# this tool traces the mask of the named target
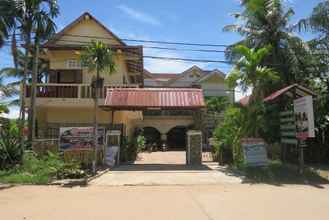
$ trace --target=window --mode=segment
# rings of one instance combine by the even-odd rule
[[[74,59],[70,59],[66,61],[66,67],[69,69],[81,69],[81,64],[78,60]]]

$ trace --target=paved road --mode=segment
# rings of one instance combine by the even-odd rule
[[[52,186],[23,186],[0,190],[0,211],[1,219],[8,220],[77,220],[113,219],[128,220],[137,219],[148,220],[215,220],[219,219],[224,220],[266,220],[290,219],[307,220],[327,220],[329,215],[329,187],[317,188],[309,186],[300,186],[292,185],[280,187],[265,185],[229,184],[219,185],[185,186],[153,186],[125,187],[108,187],[98,186],[67,188],[63,188]]]

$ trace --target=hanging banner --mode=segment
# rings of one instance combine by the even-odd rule
[[[263,139],[257,138],[245,138],[241,140],[241,144],[243,151],[245,164],[248,166],[263,166],[267,165],[268,161],[266,147],[266,145]]]
[[[302,139],[304,140],[311,137],[315,137],[314,121],[313,102],[312,96],[306,96],[301,98],[294,100],[294,111],[296,123],[296,136],[298,139]]]
[[[91,148],[93,147],[94,139],[94,128],[92,127],[61,127],[60,130],[59,140],[60,148],[61,150],[76,149],[82,149]],[[101,146],[104,144],[105,130],[105,128],[98,128],[98,145]]]

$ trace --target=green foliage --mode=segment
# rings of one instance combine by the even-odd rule
[[[49,153],[48,155],[41,158],[38,158],[35,153],[31,151],[32,152],[25,152],[23,158],[22,165],[14,167],[14,168],[9,170],[0,172],[0,182],[4,183],[37,184],[46,184],[55,179],[70,178],[80,178],[85,176],[85,174],[80,168],[79,164],[74,162],[64,163],[62,159],[57,154]]]
[[[272,49],[272,46],[266,46],[262,48],[258,49],[250,49],[243,45],[238,45],[233,49],[236,54],[238,54],[242,56],[235,64],[235,66],[231,73],[228,76],[226,80],[229,86],[232,88],[239,86],[243,91],[247,91],[248,87],[253,87],[253,94],[252,94],[254,98],[263,98],[264,94],[263,92],[266,88],[269,83],[275,81],[279,80],[277,73],[273,69],[262,66],[261,62],[268,56]]]
[[[215,129],[214,133],[214,137],[216,142],[215,147],[215,154],[220,155],[227,151],[231,152],[234,164],[239,164],[243,161],[242,154],[242,150],[240,145],[240,141],[243,135],[243,129],[244,115],[241,108],[234,107],[229,107],[224,114],[224,121]],[[222,156],[219,157],[222,158]]]
[[[146,146],[145,145],[146,141],[144,136],[143,134],[139,134],[137,137],[136,141],[137,140],[136,144],[137,142],[137,152],[141,152],[141,151],[145,150]]]
[[[225,110],[228,107],[229,103],[228,97],[224,97],[224,96],[222,97],[205,97],[206,105],[207,105],[207,109],[208,111],[217,112],[221,112]]]
[[[280,80],[270,85],[268,90],[264,91],[266,95],[283,86],[281,85],[288,85],[294,83],[302,83],[306,81],[311,71],[309,61],[312,60],[308,46],[297,36],[293,32],[293,27],[290,22],[294,12],[292,8],[285,8],[282,0],[241,0],[242,12],[234,13],[233,16],[238,20],[237,24],[228,25],[223,29],[226,31],[237,32],[244,38],[227,49],[226,56],[229,60],[234,61],[241,59],[241,54],[234,51],[235,45],[243,44],[247,47],[256,49],[263,48],[270,44],[273,48],[267,58],[262,60],[261,64],[273,69],[278,73]]]
[[[22,147],[20,141],[20,137],[19,130],[14,122],[11,122],[7,125],[3,125],[0,129],[0,170],[3,169],[7,169],[12,167],[19,163],[20,163],[22,155]]]
[[[113,54],[111,50],[107,45],[100,41],[91,41],[90,45],[87,46],[82,54],[80,58],[82,65],[87,66],[91,71],[96,70],[97,72],[101,72],[106,71],[110,73],[114,72],[115,70],[115,65],[113,57]]]

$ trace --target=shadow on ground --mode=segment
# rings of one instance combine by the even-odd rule
[[[121,171],[202,171],[211,170],[208,166],[204,165],[188,166],[184,164],[124,164],[126,165],[121,165],[117,167],[115,167],[111,170],[112,172]]]
[[[324,188],[323,185],[329,184],[329,180],[323,177],[316,172],[306,168],[303,174],[299,174],[297,166],[277,163],[273,163],[266,167],[246,167],[238,169],[233,167],[219,167],[217,170],[231,176],[239,177],[243,180],[242,183],[253,184],[268,184],[272,185],[279,186],[290,184],[299,185],[308,185],[313,186],[319,188]]]

